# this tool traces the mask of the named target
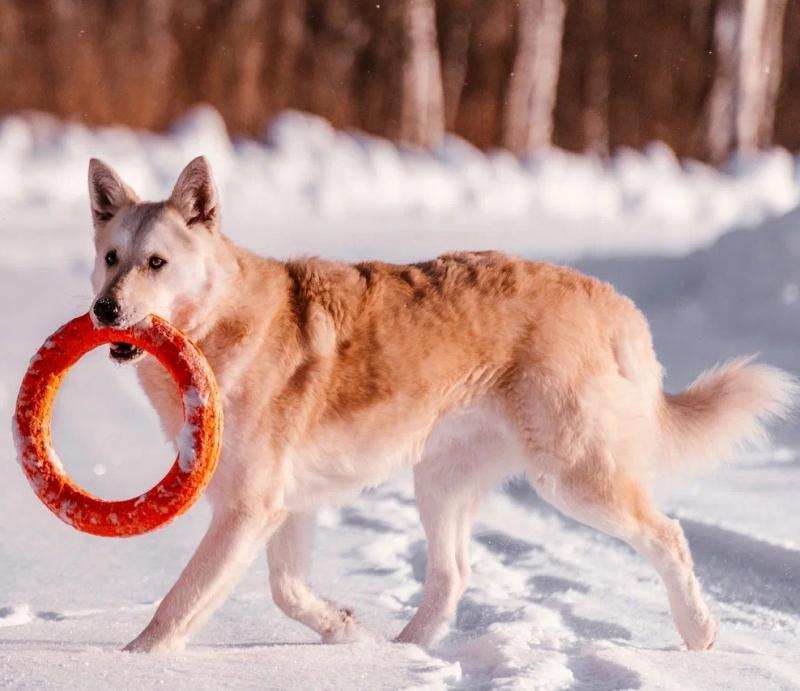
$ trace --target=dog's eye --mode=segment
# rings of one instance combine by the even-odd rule
[[[158,256],[154,255],[149,258],[148,264],[151,269],[157,270],[162,268],[167,262],[162,258]]]
[[[111,250],[106,253],[105,258],[105,262],[108,266],[112,266],[116,265],[118,260],[116,251]]]

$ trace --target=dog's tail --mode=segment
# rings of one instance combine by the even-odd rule
[[[800,388],[794,377],[777,368],[753,363],[754,355],[735,359],[704,372],[684,391],[675,395],[665,394],[660,412],[660,456],[671,465],[684,467],[689,464],[707,467],[729,456],[739,447],[760,442],[766,439],[764,424],[774,419],[786,419]]]

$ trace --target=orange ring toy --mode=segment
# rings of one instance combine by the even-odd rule
[[[41,501],[63,521],[79,530],[96,535],[121,537],[137,535],[154,530],[187,510],[201,494],[214,472],[219,454],[222,425],[222,406],[213,373],[201,352],[179,331],[166,321],[151,315],[129,329],[96,328],[87,313],[67,323],[47,340],[32,359],[21,385],[17,400],[14,421],[14,433],[19,461],[33,489]],[[124,500],[106,501],[85,492],[67,476],[51,444],[51,420],[53,403],[62,379],[70,367],[88,351],[109,342],[126,342],[146,350],[158,359],[175,380],[183,400],[184,423],[178,438],[178,457],[164,478],[151,489],[140,496]]]

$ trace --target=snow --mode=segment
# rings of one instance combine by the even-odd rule
[[[336,132],[325,120],[290,111],[277,118],[261,140],[230,141],[217,112],[200,106],[181,119],[166,136],[113,128],[91,131],[79,125],[59,123],[43,115],[33,117],[11,116],[0,122],[0,198],[6,219],[24,215],[33,221],[25,233],[8,231],[4,261],[50,265],[87,258],[91,246],[85,233],[79,243],[64,229],[86,216],[86,159],[93,155],[115,166],[142,197],[166,196],[184,164],[201,153],[210,159],[224,202],[224,226],[244,244],[282,256],[334,248],[346,259],[388,255],[403,261],[452,249],[454,239],[460,248],[484,248],[488,238],[496,248],[540,256],[614,255],[653,252],[679,254],[708,244],[733,225],[753,227],[766,218],[790,210],[800,199],[798,162],[784,150],[774,150],[747,161],[734,162],[723,174],[695,161],[682,165],[665,145],[653,144],[645,152],[622,151],[610,163],[553,149],[523,163],[503,151],[485,155],[464,141],[451,136],[435,155],[404,151],[385,141],[361,134]]]
[[[321,593],[353,608],[376,638],[351,645],[321,646],[313,633],[282,615],[269,599],[264,558],[258,559],[232,597],[180,655],[138,657],[117,651],[140,631],[194,550],[209,517],[204,502],[163,530],[131,540],[109,540],[78,533],[56,520],[34,496],[16,465],[10,425],[0,431],[0,458],[6,470],[0,493],[0,686],[61,687],[300,688],[778,689],[800,687],[800,514],[800,435],[791,424],[782,427],[775,443],[709,475],[658,481],[660,503],[683,522],[701,581],[721,628],[715,651],[703,654],[682,651],[662,587],[652,569],[621,543],[561,517],[518,480],[493,494],[479,515],[472,552],[474,577],[450,634],[432,650],[391,643],[419,601],[426,552],[407,474],[320,516],[312,581]],[[650,320],[671,391],[717,360],[761,350],[763,361],[800,372],[800,226],[798,161],[777,150],[718,172],[696,163],[681,164],[661,145],[618,155],[609,163],[554,151],[522,164],[502,153],[483,154],[454,138],[432,156],[401,151],[383,140],[336,132],[319,119],[287,112],[260,141],[230,141],[215,112],[200,108],[162,136],[117,129],[90,130],[41,117],[0,120],[0,312],[1,318],[0,417],[10,420],[19,382],[42,338],[90,305],[91,232],[84,181],[89,156],[105,158],[144,196],[165,196],[183,164],[199,153],[207,154],[219,180],[225,229],[236,241],[272,256],[312,253],[343,259],[412,260],[450,249],[497,247],[527,256],[563,259],[612,282],[641,306]],[[86,489],[109,499],[140,495],[159,480],[174,457],[130,368],[112,368],[104,348],[84,357],[67,377],[56,402],[53,443],[71,476]]]
[[[20,605],[0,608],[0,627],[13,626],[17,626],[30,623],[33,617],[27,604]]]
[[[183,395],[183,406],[184,422],[179,432],[176,442],[178,453],[178,464],[181,471],[189,474],[194,468],[196,461],[196,448],[195,439],[198,432],[196,421],[199,415],[198,410],[207,404],[207,396],[202,395],[195,387],[188,387]]]

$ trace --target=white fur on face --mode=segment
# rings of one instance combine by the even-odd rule
[[[201,300],[208,276],[204,237],[206,231],[187,228],[179,213],[161,205],[141,204],[125,209],[98,231],[95,239],[96,255],[92,278],[95,300],[108,295],[118,301],[122,309],[121,326],[130,326],[152,313],[178,324],[184,315],[192,313]],[[151,256],[158,256],[168,263],[156,271],[149,266]],[[116,265],[107,266],[106,255],[111,250],[117,253]]]

